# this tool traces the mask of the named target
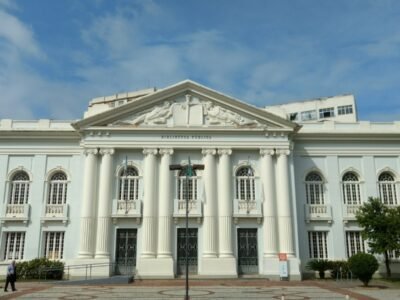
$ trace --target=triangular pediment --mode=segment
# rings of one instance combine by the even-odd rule
[[[173,129],[186,128],[234,128],[238,129],[249,128],[256,128],[275,129],[293,131],[298,125],[288,121],[266,111],[220,93],[188,80],[182,82],[134,100],[123,105],[84,119],[73,124],[76,129],[83,130],[90,127],[125,128],[139,129],[144,128],[169,128]]]

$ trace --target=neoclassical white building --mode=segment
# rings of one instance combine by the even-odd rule
[[[0,264],[6,265],[10,260],[28,260],[39,257],[62,260],[67,265],[90,265],[92,274],[98,276],[135,272],[141,278],[173,278],[184,273],[185,253],[185,215],[187,203],[189,211],[189,271],[200,277],[235,277],[248,274],[275,279],[280,278],[279,253],[287,254],[289,279],[300,279],[308,260],[312,258],[345,259],[355,253],[367,250],[355,218],[356,209],[370,196],[380,197],[386,205],[399,205],[400,147],[400,122],[384,123],[357,122],[354,98],[349,95],[272,107],[258,108],[188,80],[159,90],[152,89],[93,99],[81,121],[57,121],[51,120],[19,121],[6,119],[0,120],[0,194],[2,198],[0,210]],[[188,165],[189,161],[193,164],[204,165],[204,170],[195,170],[193,176],[188,177],[181,171],[170,171],[170,164]],[[71,275],[81,276],[86,269],[70,269]]]

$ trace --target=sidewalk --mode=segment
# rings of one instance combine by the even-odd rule
[[[245,299],[249,300],[258,299],[283,299],[287,300],[308,299],[348,299],[369,300],[374,299],[391,300],[400,299],[400,289],[396,289],[385,286],[376,286],[373,282],[371,288],[361,288],[361,283],[356,281],[350,282],[318,281],[285,282],[262,280],[232,279],[234,280],[194,280],[190,282],[189,296],[193,299],[234,299]],[[177,279],[175,280],[152,280],[136,281],[132,284],[120,285],[86,286],[88,285],[64,286],[51,283],[23,282],[17,282],[17,292],[4,293],[2,288],[0,294],[0,299],[128,299],[183,299],[185,291],[184,286],[184,280]]]

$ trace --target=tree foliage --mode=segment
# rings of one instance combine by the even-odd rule
[[[372,279],[373,274],[378,270],[379,264],[377,260],[373,255],[365,253],[358,253],[349,258],[348,263],[349,267],[351,271],[356,277],[362,281],[365,286],[368,286],[369,281]]]
[[[389,252],[400,250],[400,207],[391,208],[382,203],[379,198],[374,198],[370,197],[368,201],[362,205],[357,214],[356,217],[359,224],[363,228],[362,235],[365,240],[367,240],[369,247],[372,253],[383,254],[385,258],[385,262],[387,277],[391,277],[390,262]]]

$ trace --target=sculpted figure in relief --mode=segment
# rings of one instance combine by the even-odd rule
[[[229,124],[241,126],[257,125],[257,121],[248,119],[243,117],[236,113],[231,112],[218,106],[214,106],[209,100],[205,105],[205,113],[208,117],[208,121],[210,125]]]
[[[155,124],[166,124],[167,120],[172,114],[172,110],[174,105],[167,101],[166,101],[162,104],[164,105],[157,106],[152,110],[148,112],[137,117],[130,122],[131,124],[136,125],[140,123],[143,123],[148,125]]]

